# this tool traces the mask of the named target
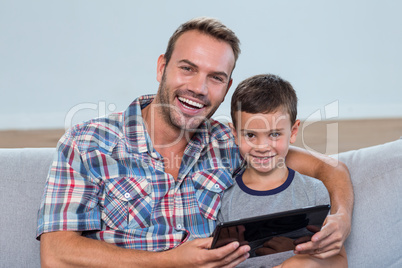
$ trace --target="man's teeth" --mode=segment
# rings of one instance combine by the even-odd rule
[[[181,102],[189,105],[193,107],[189,107],[189,108],[193,108],[195,107],[200,109],[204,107],[204,105],[193,101],[182,97],[178,97],[178,98]]]

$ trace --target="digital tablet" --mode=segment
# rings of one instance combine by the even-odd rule
[[[306,242],[311,240],[311,236],[320,230],[329,211],[331,205],[319,205],[271,214],[248,218],[232,221],[219,223],[214,231],[213,236],[214,237],[211,248],[218,248],[236,240],[242,245],[248,244],[251,248],[250,253],[250,257],[256,256],[256,250],[258,255],[266,255],[294,249],[297,244]]]

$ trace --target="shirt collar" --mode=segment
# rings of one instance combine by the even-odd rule
[[[127,142],[129,152],[134,152],[143,153],[148,151],[147,142],[148,139],[150,143],[150,138],[146,130],[141,110],[151,103],[156,95],[144,95],[134,100],[124,112],[124,130],[125,138]]]

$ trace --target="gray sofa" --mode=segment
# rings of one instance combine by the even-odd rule
[[[402,146],[402,139],[385,144],[338,154],[340,160],[347,164],[350,170],[355,193],[355,204],[352,227],[352,232],[345,244],[348,253],[349,267],[402,267]],[[0,149],[0,267],[40,267],[39,248],[39,243],[35,238],[37,211],[40,201],[49,166],[52,160],[55,149],[51,148]]]

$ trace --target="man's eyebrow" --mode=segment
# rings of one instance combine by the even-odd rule
[[[214,75],[223,76],[226,80],[229,76],[224,72],[213,72]]]
[[[186,59],[182,59],[184,60],[181,60],[177,63],[185,63],[191,65],[193,67],[198,68],[198,66],[194,63]]]
[[[195,68],[199,68],[197,67],[199,66],[189,60],[185,59],[183,59],[178,62],[179,63],[184,63],[188,64],[193,67]],[[217,75],[223,76],[227,79],[229,76],[225,72],[221,72],[217,71],[216,72],[212,72],[212,74]]]

